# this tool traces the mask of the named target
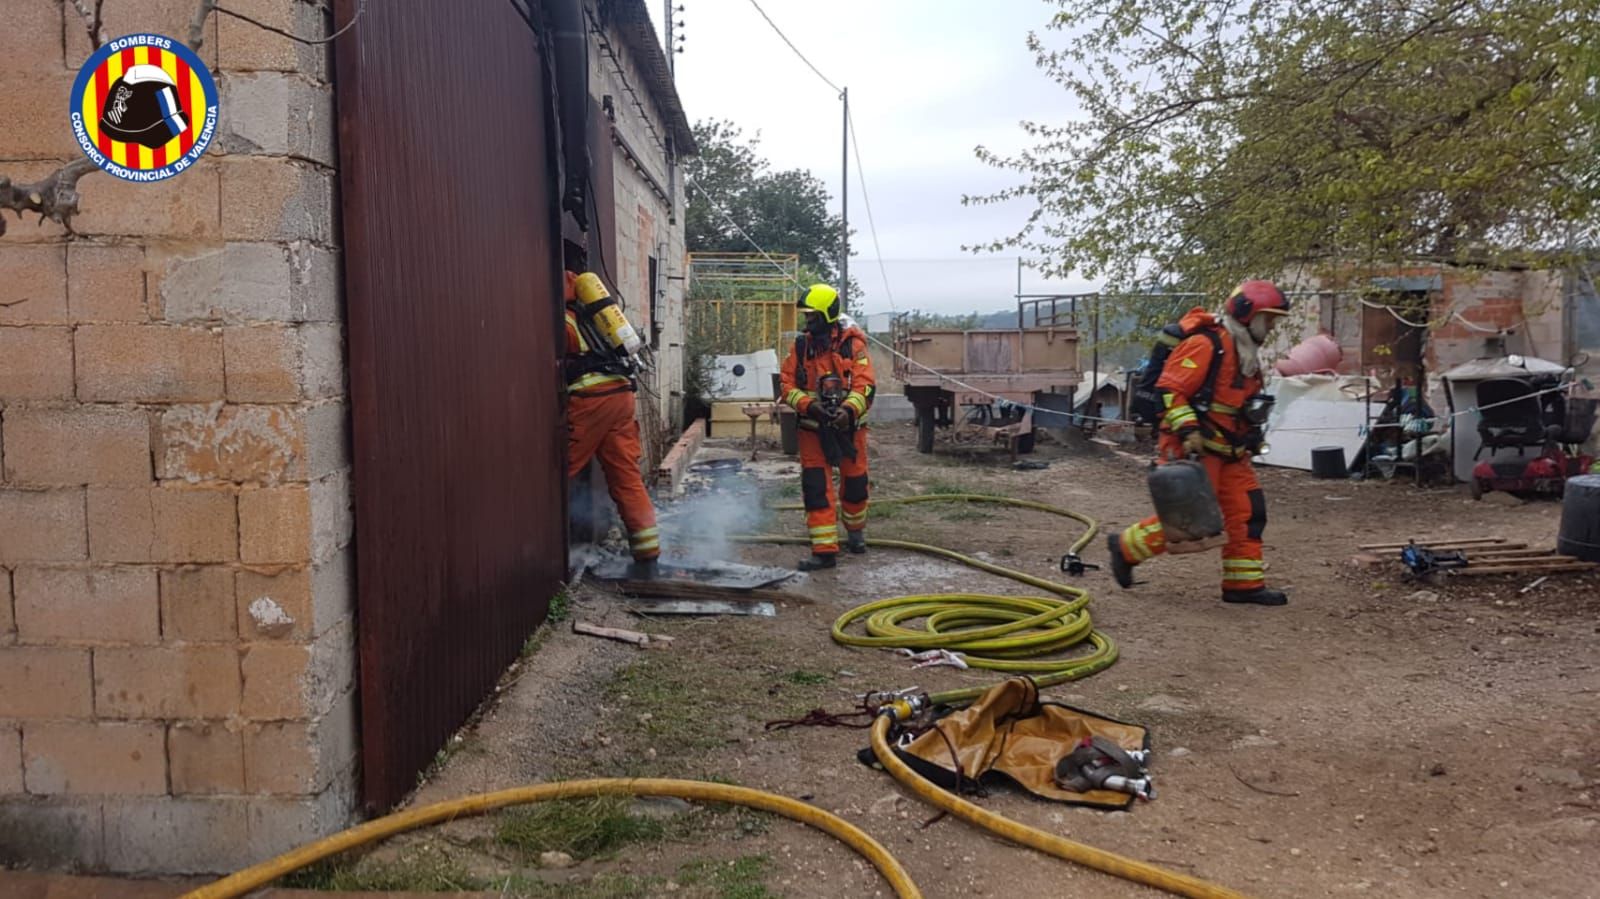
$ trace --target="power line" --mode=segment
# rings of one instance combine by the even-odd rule
[[[885,267],[868,192],[853,117],[846,106],[846,115],[850,142],[853,149],[857,165],[857,172],[875,251],[878,255],[877,262],[886,295],[892,310],[898,311],[895,303]]]
[[[843,90],[839,86],[829,79],[814,65],[810,61],[784,33],[764,10],[756,0],[750,0],[751,4],[774,31],[805,65],[820,79],[837,93],[842,94]]]

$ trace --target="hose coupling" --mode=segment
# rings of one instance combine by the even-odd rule
[[[875,715],[889,715],[894,721],[908,721],[928,707],[928,696],[917,687],[899,691],[875,691],[862,696],[863,704]]]

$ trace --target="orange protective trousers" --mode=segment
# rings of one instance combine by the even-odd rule
[[[568,481],[576,478],[597,454],[605,476],[608,490],[627,529],[631,551],[636,560],[656,559],[660,552],[656,514],[639,470],[642,449],[638,426],[634,416],[635,396],[632,391],[623,390],[595,395],[569,395],[567,412],[569,435],[567,457]]]
[[[1247,591],[1264,587],[1264,566],[1261,540],[1266,523],[1265,498],[1249,458],[1230,461],[1212,453],[1206,453],[1200,458],[1219,501],[1228,541],[1222,549],[1223,573],[1223,591]],[[1136,565],[1167,551],[1165,535],[1158,517],[1153,515],[1126,529],[1119,538],[1124,560]],[[1181,443],[1174,435],[1162,434],[1159,445],[1161,465],[1183,458]]]
[[[826,457],[821,439],[816,431],[802,428],[797,434],[802,470],[802,492],[813,554],[826,555],[838,553],[838,524],[835,511],[836,498],[831,467]],[[866,525],[869,489],[868,480],[867,428],[861,427],[854,431],[853,438],[841,434],[841,440],[852,440],[856,457],[841,456],[838,463],[840,482],[839,494],[845,526],[848,531],[861,531]]]

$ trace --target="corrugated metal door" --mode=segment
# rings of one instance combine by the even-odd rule
[[[354,442],[364,799],[377,810],[402,799],[441,745],[481,701],[540,621],[563,573],[565,554],[564,424],[559,391],[559,245],[546,121],[547,77],[536,37],[511,3],[441,3],[424,0],[369,2],[359,24],[338,44],[336,80],[340,130],[342,207]],[[339,0],[338,21],[354,16],[357,0]]]

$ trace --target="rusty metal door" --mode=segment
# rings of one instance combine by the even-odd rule
[[[451,733],[470,716],[544,616],[565,564],[564,423],[559,391],[560,251],[547,115],[547,76],[537,38],[512,3],[373,2],[337,48],[336,78],[353,429],[364,800],[371,809],[389,808],[405,795]],[[338,0],[338,21],[350,21],[358,2]]]

